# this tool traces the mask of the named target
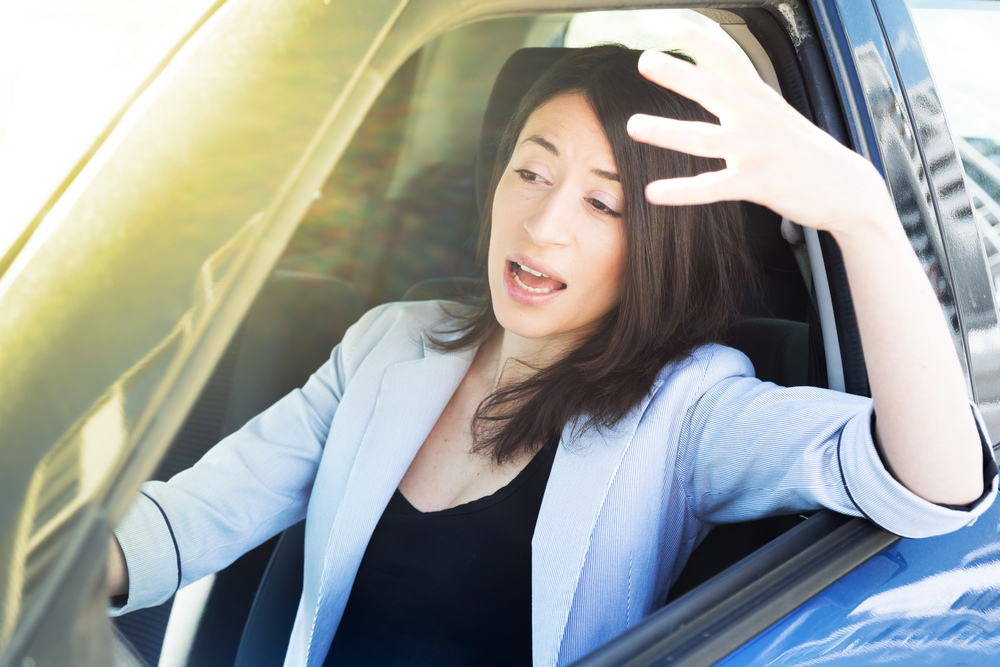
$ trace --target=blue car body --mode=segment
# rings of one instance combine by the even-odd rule
[[[717,663],[728,667],[814,665],[850,666],[871,664],[995,666],[1000,650],[1000,544],[997,539],[1000,522],[1000,507],[994,506],[972,526],[949,535],[919,540],[904,539],[877,554]]]

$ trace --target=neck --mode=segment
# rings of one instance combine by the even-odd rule
[[[484,343],[477,354],[475,362],[478,372],[491,380],[491,384],[494,388],[524,379],[553,364],[579,344],[581,336],[565,334],[540,338],[525,338],[499,327],[497,332]]]

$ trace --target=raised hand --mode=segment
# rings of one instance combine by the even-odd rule
[[[673,42],[696,58],[700,67],[652,50],[641,55],[638,71],[646,78],[697,102],[719,118],[720,125],[639,115],[633,116],[628,125],[629,134],[638,141],[694,155],[725,159],[726,169],[690,177],[654,181],[645,188],[649,202],[668,205],[701,204],[725,200],[745,200],[760,204],[795,222],[841,235],[852,231],[852,225],[895,220],[895,210],[880,175],[868,161],[841,145],[798,113],[779,94],[763,82],[737,47],[692,24],[683,24],[671,35]]]

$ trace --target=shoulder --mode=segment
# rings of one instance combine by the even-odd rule
[[[754,367],[746,355],[733,348],[714,343],[697,347],[683,357],[668,364],[661,369],[646,400],[640,410],[640,414],[650,411],[654,413],[684,414],[714,387],[734,382],[758,384],[754,372]]]
[[[751,378],[755,376],[753,365],[745,354],[733,348],[714,343],[697,347],[686,356],[668,364],[661,370],[654,385],[654,391],[658,392],[664,388],[676,389],[682,387],[698,396],[719,382],[729,378]]]
[[[425,350],[425,335],[439,329],[446,328],[465,307],[457,303],[445,301],[418,301],[414,302],[396,302],[384,304],[371,309],[347,330],[340,346],[343,365],[350,376],[365,359],[374,356],[383,357],[386,362],[391,363],[422,357]]]

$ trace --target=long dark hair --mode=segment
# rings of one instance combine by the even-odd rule
[[[535,109],[563,93],[580,92],[586,97],[610,141],[622,188],[625,252],[619,303],[604,319],[598,331],[564,357],[527,378],[498,389],[484,400],[473,419],[473,449],[502,465],[558,439],[567,423],[580,416],[579,430],[610,427],[629,414],[649,392],[661,369],[706,343],[716,341],[733,316],[747,286],[756,281],[745,239],[741,209],[737,201],[698,206],[653,206],[646,201],[643,188],[650,180],[696,174],[725,167],[723,161],[668,151],[633,141],[626,132],[626,122],[636,112],[684,120],[718,123],[716,118],[695,102],[649,82],[637,72],[639,52],[619,45],[602,45],[570,53],[544,72],[524,97],[498,140],[498,155],[481,221],[479,255],[484,265],[488,250],[494,193],[528,117]],[[434,341],[441,350],[458,350],[481,344],[499,329],[487,288],[476,309],[450,331],[461,334],[448,341]]]

